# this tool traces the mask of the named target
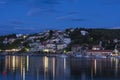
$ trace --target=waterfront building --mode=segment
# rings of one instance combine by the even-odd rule
[[[111,55],[113,52],[113,50],[88,50],[87,53],[89,55]]]
[[[80,45],[76,44],[77,45],[72,45],[71,49],[73,53],[74,52],[80,52],[82,48]]]
[[[67,44],[57,44],[57,50],[62,50],[67,47]]]
[[[101,47],[98,45],[94,45],[92,48],[92,50],[101,50]]]

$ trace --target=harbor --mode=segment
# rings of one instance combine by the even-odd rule
[[[119,68],[120,62],[119,64],[120,60],[119,58],[112,57],[110,58],[90,58],[74,57],[70,57],[66,56],[66,57],[62,55],[56,56],[20,56],[16,56],[10,55],[12,56],[7,55],[5,56],[0,56],[0,79],[3,80],[15,80],[13,79],[22,80],[80,80],[100,80],[98,79],[107,80],[111,80],[116,79],[114,80],[119,80],[120,76],[119,77],[120,70],[120,66]]]

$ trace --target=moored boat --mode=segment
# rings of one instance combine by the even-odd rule
[[[95,55],[95,58],[108,58],[106,56],[102,55]]]
[[[65,54],[62,54],[60,55],[57,56],[63,58],[69,57]]]
[[[89,58],[91,56],[88,55],[86,55],[82,57],[86,58]]]
[[[74,54],[73,57],[82,57],[82,55],[80,54]]]

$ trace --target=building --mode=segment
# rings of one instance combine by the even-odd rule
[[[83,36],[86,36],[84,35],[88,34],[88,32],[83,30],[81,31],[80,31]]]
[[[109,55],[113,53],[113,51],[111,50],[88,50],[87,53],[89,55]]]
[[[51,43],[47,43],[49,44],[46,44],[45,48],[50,49],[56,49],[56,45]]]
[[[92,48],[92,50],[101,50],[101,47],[98,45],[94,45]]]
[[[71,39],[69,38],[64,38],[63,41],[65,44],[70,44],[71,43]]]
[[[82,47],[81,46],[76,44],[77,45],[73,45],[71,48],[72,52],[80,52]]]
[[[12,43],[17,39],[11,38],[8,40],[10,44],[11,43]]]
[[[7,38],[6,37],[3,41],[3,45],[4,44],[10,43],[9,42]]]
[[[17,39],[18,38],[23,36],[23,34],[16,34]]]
[[[35,42],[34,43],[30,43],[29,46],[31,47],[30,50],[32,52],[40,51],[44,49],[44,46],[39,43]]]
[[[49,40],[50,43],[59,43],[60,39],[58,38],[53,39]]]
[[[67,44],[58,44],[57,46],[57,50],[62,50],[67,47]]]

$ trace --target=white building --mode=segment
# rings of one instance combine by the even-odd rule
[[[47,43],[45,47],[48,49],[56,49],[56,45],[54,44],[52,44],[48,43],[48,45]]]
[[[39,44],[41,43],[35,42],[37,43],[30,43],[29,46],[31,47],[30,50],[31,51],[33,52],[38,51],[43,51],[44,49],[44,45]]]
[[[10,44],[11,43],[12,43],[17,39],[11,38],[8,40]]]
[[[63,41],[65,44],[70,44],[71,43],[71,39],[69,38],[64,38]]]
[[[113,53],[113,51],[111,50],[89,50],[87,51],[88,55],[109,55]]]
[[[42,51],[46,48],[45,47],[44,45],[39,45],[39,50]]]
[[[18,38],[23,36],[23,34],[16,34],[17,39]]]
[[[88,32],[83,30],[82,29],[81,33],[84,37]]]
[[[61,50],[67,47],[67,44],[58,44],[57,46],[57,50]]]
[[[4,39],[3,44],[5,44],[9,43],[6,39],[5,41]]]
[[[6,37],[3,42],[3,44],[5,44],[9,43],[8,39]]]
[[[32,47],[39,46],[40,44],[41,43],[33,42],[35,43],[30,43],[29,46]]]
[[[94,45],[92,48],[92,50],[101,50],[101,47],[98,45]]]
[[[54,38],[56,39],[52,39],[51,38],[50,43],[55,43],[53,42],[58,43],[59,43],[60,39],[58,38]]]

